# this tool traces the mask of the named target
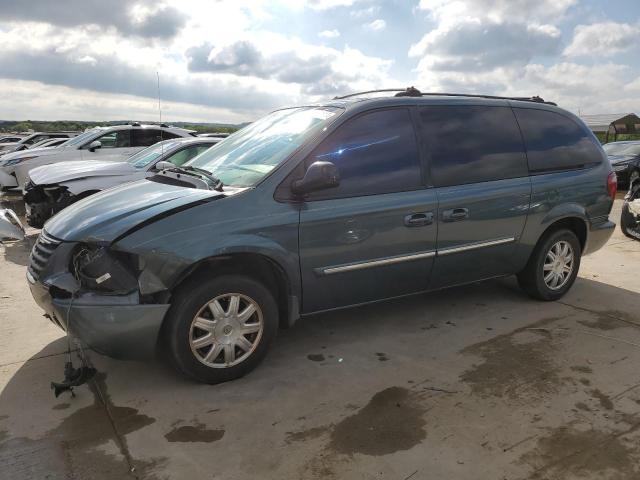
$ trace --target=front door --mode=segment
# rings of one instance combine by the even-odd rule
[[[428,154],[431,178],[436,188],[439,202],[437,254],[430,288],[441,288],[514,272],[514,254],[525,224],[531,199],[531,184],[521,135],[511,108],[507,106],[452,105],[420,108],[421,131]]]
[[[307,160],[307,165],[315,161],[331,161],[337,166],[341,179],[340,186],[309,195],[300,208],[299,245],[303,290],[302,312],[307,313],[362,303],[426,290],[435,254],[437,231],[437,202],[435,188],[425,188],[411,115],[408,108],[394,108],[366,113],[347,121],[317,147]]]

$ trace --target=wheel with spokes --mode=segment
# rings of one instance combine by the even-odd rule
[[[199,381],[207,383],[217,383],[241,377],[257,366],[266,354],[270,343],[277,333],[278,313],[277,304],[268,289],[258,282],[248,277],[233,275],[226,275],[208,280],[190,283],[176,293],[163,328],[163,335],[171,361],[180,372]]]
[[[580,263],[581,247],[579,240],[571,230],[565,229],[559,229],[550,232],[540,239],[524,270],[518,274],[518,280],[521,287],[531,296],[538,299],[550,301],[559,299],[571,288],[577,275]]]

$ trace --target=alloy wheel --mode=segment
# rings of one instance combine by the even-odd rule
[[[207,367],[216,368],[228,368],[243,362],[252,354],[259,344],[264,328],[263,314],[257,302],[248,296],[237,293],[229,293],[217,296],[203,306],[194,317],[190,325],[189,339],[191,350],[196,358]]]
[[[562,240],[552,245],[547,253],[543,267],[543,278],[547,287],[552,290],[557,290],[563,287],[568,281],[573,271],[574,265],[574,252],[569,242]]]

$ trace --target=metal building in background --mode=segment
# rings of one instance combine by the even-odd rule
[[[617,114],[604,114],[580,115],[580,117],[593,132],[605,134],[605,143],[617,140],[618,134],[640,134],[640,117],[633,113],[621,113]]]

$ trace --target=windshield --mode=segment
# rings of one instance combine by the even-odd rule
[[[607,154],[618,155],[640,155],[640,143],[614,143],[616,142],[603,145],[603,148]]]
[[[96,136],[97,133],[101,132],[105,128],[96,127],[85,132],[64,142],[59,146],[72,146],[81,144],[92,137]]]
[[[155,144],[141,151],[127,159],[127,162],[134,166],[136,168],[143,168],[161,157],[165,153],[171,150],[181,143],[181,142],[174,140],[167,140]]]
[[[302,107],[276,111],[249,125],[235,133],[185,164],[207,170],[227,185],[244,187],[256,184],[300,146],[308,137],[320,129],[333,116],[340,113],[341,109],[330,107]]]

